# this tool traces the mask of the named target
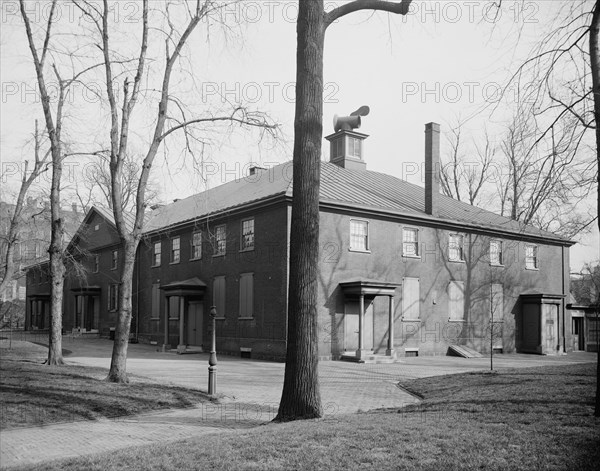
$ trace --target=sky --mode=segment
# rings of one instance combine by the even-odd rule
[[[363,105],[370,106],[370,114],[363,118],[360,131],[369,135],[364,149],[367,168],[422,185],[420,168],[424,155],[424,129],[426,122],[440,122],[443,134],[460,118],[467,121],[466,132],[477,138],[485,128],[493,135],[502,131],[511,100],[518,101],[516,91],[493,116],[488,112],[497,101],[498,90],[552,24],[560,1],[507,1],[498,17],[488,1],[416,1],[407,17],[384,14],[358,13],[341,19],[328,29],[325,43],[323,136],[333,133],[333,115],[346,115]],[[207,29],[204,23],[192,38],[180,68],[175,70],[175,86],[192,111],[227,109],[228,102],[241,103],[268,113],[280,126],[283,138],[275,144],[266,139],[259,142],[255,134],[240,132],[210,135],[205,157],[210,166],[195,167],[179,141],[168,144],[158,157],[153,179],[161,186],[163,201],[182,198],[237,177],[242,179],[251,163],[269,166],[292,158],[297,3],[284,1],[244,1],[223,13],[228,24],[240,24],[225,35],[217,25]],[[1,129],[3,188],[9,189],[15,161],[20,164],[31,152],[32,119],[41,115],[31,63],[17,1],[6,0],[1,3],[2,30],[0,34],[2,98]],[[100,145],[107,122],[98,118],[98,105],[84,88],[75,89],[69,111],[75,135],[84,135],[91,145]],[[583,263],[600,259],[598,234],[596,229],[571,250],[571,271],[579,271]],[[141,14],[138,3],[124,0],[113,5],[114,23],[135,33]],[[151,131],[151,102],[140,104],[135,139],[141,144]],[[63,20],[76,29],[86,26],[77,11],[66,1],[59,4]],[[30,12],[40,26],[47,13],[44,4],[29,2]],[[80,178],[81,160],[72,160],[73,179]],[[114,39],[136,47],[134,34]],[[323,158],[328,159],[328,142],[323,140]],[[448,144],[442,139],[442,155],[449,152]],[[328,9],[336,6],[337,2],[325,2]]]

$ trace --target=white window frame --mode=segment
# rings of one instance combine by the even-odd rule
[[[170,263],[173,264],[179,263],[181,259],[181,241],[180,236],[176,236],[176,237],[171,238],[170,247],[171,247],[170,254]]]
[[[362,140],[356,137],[348,136],[347,139],[347,155],[358,159],[362,159]]]
[[[448,260],[455,262],[465,262],[464,255],[464,242],[465,238],[464,234],[454,233],[449,234],[448,253]],[[459,238],[460,243],[458,244],[453,243],[453,238]],[[453,256],[453,251],[458,251],[457,257]]]
[[[100,259],[100,258],[99,254],[94,254],[93,257],[93,273],[99,273]]]
[[[409,227],[407,226],[402,228],[402,255],[405,257],[420,258],[419,241],[419,229],[414,227]],[[415,235],[415,241],[408,241],[406,235],[410,233]],[[409,253],[413,251],[415,253]]]
[[[532,244],[526,244],[525,247],[525,268],[529,270],[539,270],[539,246]],[[529,250],[532,250],[532,255],[529,255]]]
[[[503,266],[503,242],[498,239],[491,239],[489,245],[490,265],[497,266]],[[497,244],[499,250],[495,251],[492,248],[494,244]],[[494,253],[498,254],[497,255],[497,259],[494,259]]]
[[[158,241],[153,244],[153,260],[152,258],[153,263],[152,265],[153,267],[157,267],[161,265],[162,257],[162,241]]]
[[[118,250],[112,250],[111,255],[111,270],[116,270],[118,267]]]
[[[223,256],[226,254],[227,238],[227,234],[226,225],[219,225],[215,227],[215,237],[214,256]]]
[[[248,218],[242,220],[240,224],[240,233],[241,237],[240,244],[240,251],[250,251],[254,250],[255,244],[255,223],[254,218]],[[245,225],[248,224],[251,229],[251,232],[245,232]]]
[[[370,252],[369,221],[365,220],[357,219],[350,219],[349,228],[349,241],[350,245],[349,250],[356,252]],[[355,233],[353,230],[355,224],[359,224],[365,228],[365,233]],[[355,240],[361,240],[360,247],[356,247],[354,241]]]
[[[118,310],[119,298],[119,286],[116,282],[109,285],[108,294],[108,310],[113,312]]]
[[[191,260],[198,260],[202,258],[202,231],[193,231],[190,243],[191,247]],[[195,240],[197,236],[200,241]]]

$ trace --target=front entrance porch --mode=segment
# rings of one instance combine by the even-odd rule
[[[100,286],[88,286],[84,287],[72,288],[75,298],[75,309],[73,321],[73,333],[80,335],[81,334],[90,333],[96,335],[99,333],[99,325],[100,303],[101,290]]]
[[[163,351],[170,350],[169,332],[178,332],[177,353],[203,353],[204,316],[203,309],[203,299],[206,288],[206,284],[197,277],[186,280],[173,282],[159,288],[165,291],[166,304]]]
[[[340,283],[344,297],[344,352],[341,356],[343,360],[362,362],[378,362],[391,361],[395,360],[394,339],[394,297],[395,291],[399,284],[366,280],[358,280]],[[374,346],[375,325],[374,312],[374,299],[379,296],[384,296],[388,297],[387,347],[384,355],[375,355],[373,350]]]

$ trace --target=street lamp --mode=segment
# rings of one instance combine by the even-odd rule
[[[208,394],[213,396],[216,392],[217,374],[216,339],[216,319],[217,313],[216,306],[211,306],[210,310],[211,326],[212,333],[211,336],[211,348],[209,360],[209,365],[208,369],[209,373],[208,382]]]

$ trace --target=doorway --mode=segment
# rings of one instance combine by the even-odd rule
[[[344,328],[344,347],[345,351],[353,352],[357,350],[359,346],[359,301],[346,301],[345,305]],[[373,300],[369,300],[365,299],[365,309],[363,329],[364,329],[363,340],[363,349],[368,350],[373,350],[374,341],[373,314]]]
[[[578,351],[585,351],[584,325],[583,321],[584,321],[583,317],[572,317],[572,332],[573,350]]]
[[[203,342],[202,340],[203,336],[203,305],[201,301],[190,301],[188,305],[186,320],[186,344],[192,346],[202,346]]]

